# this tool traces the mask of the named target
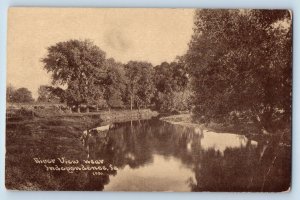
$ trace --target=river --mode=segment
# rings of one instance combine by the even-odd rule
[[[291,172],[290,148],[280,146],[265,142],[259,142],[247,139],[245,136],[231,133],[217,133],[204,130],[197,128],[189,128],[178,125],[174,125],[161,121],[155,117],[153,119],[114,124],[92,153],[92,157],[96,159],[102,159],[118,167],[117,173],[100,176],[89,176],[88,190],[121,191],[285,191],[289,188]]]

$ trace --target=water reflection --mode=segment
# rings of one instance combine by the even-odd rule
[[[132,168],[127,165],[122,169],[118,172],[117,176],[111,177],[110,182],[105,188],[106,191],[190,191],[188,183],[190,177],[194,177],[193,171],[186,167],[181,166],[181,161],[174,157],[165,157],[154,153],[152,163],[146,167]]]
[[[125,123],[118,123],[103,133],[94,134],[95,142],[93,148],[90,148],[90,155],[96,159],[103,159],[119,168],[115,174],[111,174],[100,177],[89,175],[90,182],[85,185],[91,190],[129,191],[261,191],[279,191],[286,190],[289,184],[290,172],[290,150],[282,147],[272,148],[276,145],[268,144],[262,144],[249,140],[244,136],[226,133],[216,133],[174,125],[154,119],[153,120],[137,121]],[[269,170],[270,172],[266,177],[266,174]]]
[[[203,137],[201,140],[201,146],[204,150],[215,149],[213,150],[218,151],[223,155],[224,155],[224,151],[228,148],[240,148],[245,147],[248,141],[248,139],[243,135],[239,135],[227,133],[217,133],[209,131],[204,130],[203,133]],[[255,143],[254,142],[250,143],[255,145]]]

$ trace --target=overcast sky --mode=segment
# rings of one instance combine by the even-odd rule
[[[8,33],[8,52],[7,83],[10,83],[17,88],[22,87],[26,87],[32,91],[35,98],[37,97],[37,89],[41,84],[50,84],[50,75],[44,70],[40,61],[46,54],[46,48],[58,42],[73,39],[90,39],[103,50],[107,53],[107,57],[112,57],[116,60],[125,63],[130,60],[138,60],[151,62],[154,66],[164,61],[173,61],[176,56],[184,54],[186,52],[192,32],[194,10],[190,9],[70,9],[54,8],[50,9],[44,8],[12,8],[9,10]]]

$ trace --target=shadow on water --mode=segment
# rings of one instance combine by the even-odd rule
[[[100,176],[87,175],[89,181],[84,185],[85,189],[90,190],[125,191],[284,191],[289,188],[291,173],[290,148],[279,146],[271,142],[267,143],[258,142],[248,139],[244,136],[235,134],[210,132],[196,128],[190,128],[173,125],[156,119],[137,121],[122,123],[117,123],[112,127],[105,131],[101,131],[94,135],[94,141],[89,146],[89,152],[90,159],[102,159],[111,164],[118,167],[119,170],[113,174],[107,174]]]

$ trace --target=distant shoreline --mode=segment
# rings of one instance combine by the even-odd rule
[[[27,120],[31,118],[42,118],[46,119],[51,118],[77,120],[82,120],[87,121],[90,119],[91,121],[108,122],[112,123],[117,122],[122,122],[138,120],[147,119],[158,116],[160,114],[156,111],[153,111],[149,109],[144,109],[136,110],[138,109],[130,110],[102,110],[95,112],[84,112],[80,113],[70,112],[66,112],[58,110],[54,107],[42,108],[35,108],[37,109],[26,107],[14,108],[14,109],[7,107],[6,115],[8,122],[12,120],[12,121],[16,120],[18,121]]]
[[[165,117],[161,117],[160,120],[161,120],[174,125],[178,125],[190,128],[197,128],[222,134],[223,133],[228,133],[240,135],[243,135],[250,139],[258,141],[265,141],[271,139],[271,136],[258,134],[255,131],[256,126],[249,127],[249,125],[243,129],[241,128],[243,126],[241,125],[238,127],[234,125],[226,125],[222,123],[217,123],[211,122],[206,124],[202,123],[198,123],[193,120],[192,115],[191,113],[187,114],[184,114],[172,115]]]

